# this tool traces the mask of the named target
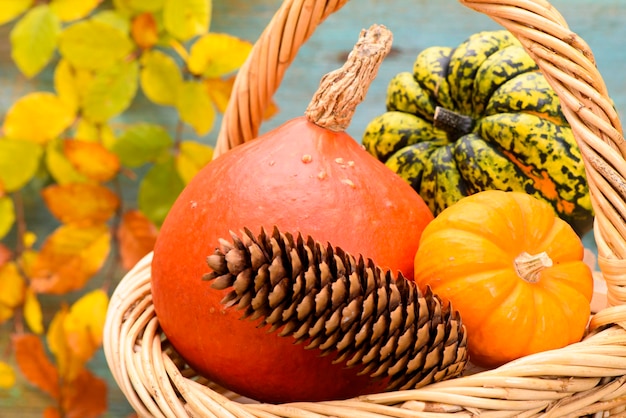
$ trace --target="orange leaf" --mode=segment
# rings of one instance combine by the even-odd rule
[[[32,334],[23,334],[13,336],[12,340],[17,364],[22,374],[29,382],[55,399],[59,399],[59,388],[58,386],[59,378],[57,370],[47,356],[45,352],[44,346],[40,338]]]
[[[95,184],[79,183],[70,183],[62,185],[51,185],[42,190],[42,196],[48,208],[54,216],[62,222],[68,224],[73,224],[85,226],[104,223],[112,217],[120,204],[120,200],[118,196],[109,189],[103,186]]]
[[[100,182],[104,182],[113,178],[118,172],[120,168],[120,162],[117,155],[106,149],[103,145],[96,142],[77,140],[64,140],[64,153],[76,170],[89,178]]]
[[[13,311],[24,302],[26,291],[26,283],[19,271],[16,262],[9,262],[0,267],[0,307],[2,308],[0,311],[0,323],[5,321],[13,316]]]
[[[8,248],[8,247],[1,243],[0,244],[0,266],[4,265],[6,263],[12,259],[13,255],[13,254],[12,250]]]
[[[153,249],[157,235],[157,229],[155,225],[149,221],[149,219],[138,210],[128,210],[123,216],[117,232],[119,243],[121,259],[123,268],[127,270],[133,267],[136,263]]]
[[[154,17],[151,13],[143,13],[136,16],[133,20],[131,26],[131,35],[136,44],[143,49],[148,49],[154,46],[158,41],[158,34],[157,23]]]
[[[60,411],[56,408],[52,406],[49,406],[44,409],[43,414],[43,418],[62,418]]]
[[[32,268],[31,288],[38,293],[45,293],[62,294],[83,288],[87,281],[99,271],[108,256],[110,249],[111,234],[107,225],[102,224],[85,227],[68,224],[61,226],[50,235],[43,244]]]
[[[69,384],[63,386],[63,398],[62,403],[65,418],[95,418],[101,416],[107,409],[107,385],[104,380],[96,376],[86,369],[83,369],[79,374],[76,379]]]

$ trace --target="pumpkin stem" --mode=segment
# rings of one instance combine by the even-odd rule
[[[372,81],[376,77],[379,67],[383,60],[390,51],[393,37],[391,32],[384,26],[374,24],[369,29],[361,31],[359,39],[342,67],[323,76],[319,86],[305,112],[307,119],[319,126],[337,132],[345,131],[350,123],[358,104],[362,102]]]
[[[553,261],[545,251],[535,255],[532,255],[526,252],[522,252],[514,261],[515,268],[518,275],[523,279],[529,283],[535,283],[539,281],[539,274],[543,269],[553,266]]]
[[[447,132],[451,140],[455,141],[459,138],[471,132],[475,121],[470,117],[439,106],[435,107],[434,120],[433,126]]]

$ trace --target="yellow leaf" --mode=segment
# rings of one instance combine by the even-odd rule
[[[84,100],[83,113],[85,117],[93,122],[100,123],[105,122],[121,113],[129,107],[136,93],[138,86],[138,78],[139,70],[137,61],[125,62],[121,61],[96,74],[93,82],[85,94]]]
[[[2,0],[2,7],[0,7],[0,25],[8,22],[16,18],[30,8],[33,4],[35,0]]]
[[[88,178],[76,169],[65,155],[64,150],[64,140],[58,139],[49,142],[46,148],[45,159],[47,170],[58,184],[63,184],[85,182],[89,182]]]
[[[129,210],[123,214],[117,233],[117,237],[119,242],[119,249],[123,268],[127,270],[131,269],[136,263],[153,249],[158,232],[156,227],[144,214],[137,210]]]
[[[74,381],[84,368],[84,360],[73,355],[69,347],[65,333],[64,326],[65,319],[69,313],[69,309],[66,305],[62,305],[61,309],[55,314],[48,328],[46,336],[47,345],[51,352],[55,357],[59,375],[64,381],[69,382]]]
[[[176,158],[176,167],[178,172],[186,185],[196,175],[198,171],[212,160],[213,156],[213,148],[195,141],[182,141],[180,144],[179,152]]]
[[[16,375],[14,369],[8,364],[4,362],[0,361],[0,389],[9,389],[13,387],[16,382]]]
[[[101,143],[77,140],[66,140],[64,143],[64,152],[67,158],[78,171],[91,179],[101,182],[105,182],[110,180],[117,175],[120,168],[120,161],[117,155],[107,150]]]
[[[212,129],[215,119],[215,110],[210,98],[206,90],[201,82],[193,81],[187,81],[182,84],[177,97],[177,109],[182,120],[192,126],[198,135],[203,135],[207,133]]]
[[[15,222],[15,210],[14,205],[12,199],[8,196],[0,197],[0,239],[4,238],[11,230]]]
[[[67,22],[83,18],[87,16],[100,4],[102,0],[51,0],[50,7],[52,10],[62,21]]]
[[[6,192],[12,192],[23,188],[35,175],[40,165],[43,149],[40,144],[26,141],[6,139],[0,139],[0,180]]]
[[[75,68],[66,59],[61,59],[55,68],[54,75],[54,87],[59,97],[65,104],[75,112],[81,107],[85,93],[92,84],[94,77],[93,71],[84,69]]]
[[[140,81],[142,90],[148,99],[157,104],[174,106],[176,102],[176,96],[182,82],[182,76],[177,64],[173,58],[158,50],[152,50],[144,53],[141,59],[142,65],[140,76]]]
[[[140,12],[157,12],[163,8],[164,0],[123,0],[127,7],[135,11]]]
[[[11,55],[15,63],[22,73],[29,78],[38,74],[48,63],[54,54],[57,44],[57,37],[60,31],[60,23],[47,5],[41,5],[33,8],[26,13],[26,15],[19,20],[12,30],[10,35],[11,43]]]
[[[120,199],[113,191],[99,184],[75,183],[62,185],[54,184],[44,188],[41,192],[45,203],[52,214],[63,223],[85,226],[96,224],[101,224],[109,220],[115,213],[120,204]]]
[[[88,141],[101,143],[106,149],[110,149],[116,141],[115,133],[113,131],[110,125],[106,124],[101,124],[92,122],[84,118],[78,120],[75,126],[75,132],[74,137],[80,141]]]
[[[63,294],[83,288],[89,279],[99,271],[109,254],[111,242],[111,234],[108,226],[103,224],[84,227],[69,224],[60,226],[45,241],[32,268],[31,286],[35,292],[42,293]]]
[[[18,261],[19,264],[26,277],[32,277],[32,268],[38,255],[38,252],[29,248],[22,253]],[[25,234],[25,237],[28,238],[28,234]]]
[[[252,48],[252,44],[249,42],[228,34],[220,33],[207,33],[201,37],[192,45],[187,63],[190,72],[196,75],[201,75],[208,78],[215,78],[224,76],[238,69],[246,60]]]
[[[59,50],[62,56],[70,62],[75,67],[95,70],[105,68],[127,56],[132,52],[133,45],[127,34],[107,23],[97,20],[90,19],[77,22],[63,30],[59,36]]]
[[[14,262],[7,262],[0,269],[0,305],[4,306],[5,308],[14,309],[21,305],[24,302],[26,290],[26,283],[19,271],[17,264]],[[0,321],[8,319],[9,318],[0,318]]]
[[[35,293],[31,289],[27,289],[24,305],[24,317],[27,324],[29,328],[33,333],[38,334],[42,334],[44,330],[42,309],[38,299]]]
[[[128,33],[130,29],[130,18],[126,14],[120,13],[116,10],[101,10],[93,15],[90,19],[94,21],[98,21],[118,29],[121,33]]]
[[[89,360],[102,344],[103,332],[108,302],[108,296],[103,290],[97,289],[86,294],[79,299],[73,304],[63,322],[63,327],[66,339],[72,355],[81,359],[85,362]]]
[[[47,92],[34,92],[23,96],[13,103],[6,115],[3,127],[5,136],[11,139],[18,139],[43,144],[56,137],[68,128],[74,120],[75,114],[74,110],[61,100],[57,95]]]
[[[165,29],[179,40],[186,41],[197,35],[205,34],[209,29],[212,10],[212,0],[165,0],[163,12]]]
[[[208,93],[219,112],[224,113],[227,107],[235,80],[235,76],[232,76],[225,79],[219,78],[208,78],[204,80],[205,85]]]

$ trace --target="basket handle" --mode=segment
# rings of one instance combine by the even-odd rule
[[[626,202],[626,166],[625,162],[626,146],[619,117],[608,94],[604,81],[596,66],[591,49],[577,34],[571,31],[562,15],[547,0],[459,0],[462,4],[491,18],[516,36],[540,68],[549,83],[560,98],[563,112],[571,126],[584,160],[592,203],[595,213],[594,234],[598,249],[598,264],[607,283],[609,305],[626,304]],[[256,137],[265,110],[279,86],[286,70],[294,59],[300,47],[326,18],[343,7],[349,0],[285,0],[255,44],[249,57],[238,73],[229,103],[224,115],[215,148],[215,156]]]

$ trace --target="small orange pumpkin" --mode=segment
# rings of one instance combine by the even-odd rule
[[[493,367],[529,354],[562,347],[580,340],[584,333],[589,317],[593,286],[592,272],[582,260],[584,248],[580,239],[569,225],[557,217],[554,211],[548,204],[524,193],[489,190],[467,197],[444,210],[424,230],[415,259],[415,281],[422,287],[430,286],[435,294],[461,313],[468,335],[468,345],[471,361],[479,366]]]

